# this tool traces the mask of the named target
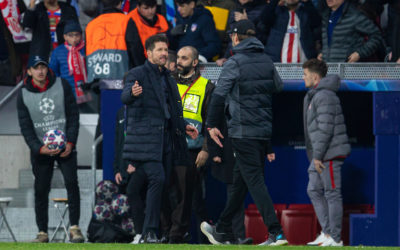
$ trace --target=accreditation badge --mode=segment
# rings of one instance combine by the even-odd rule
[[[185,111],[193,113],[197,113],[198,111],[200,100],[200,95],[191,94],[187,94],[185,97],[183,108],[184,110]]]

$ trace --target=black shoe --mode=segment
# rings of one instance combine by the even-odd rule
[[[170,237],[169,240],[169,242],[167,243],[172,244],[182,244],[186,242],[184,242],[182,237]]]
[[[249,245],[253,244],[253,239],[249,237],[250,238],[237,238],[236,243],[236,244],[243,245]]]
[[[151,231],[147,233],[144,238],[144,243],[152,244],[156,244],[160,242],[159,241],[155,233]]]
[[[211,225],[205,221],[201,223],[200,228],[203,233],[208,239],[210,242],[211,243],[215,245],[226,244],[230,244],[234,243],[233,235],[229,233],[223,233],[225,232],[219,233],[216,230],[216,226]]]

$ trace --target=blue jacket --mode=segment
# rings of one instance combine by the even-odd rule
[[[67,80],[72,89],[75,96],[76,97],[75,87],[74,76],[69,74],[68,63],[68,49],[66,48],[64,44],[61,44],[52,52],[49,66],[56,75],[58,77],[60,77]],[[80,50],[81,55],[85,55],[85,47]]]
[[[166,115],[163,98],[164,98],[161,83],[161,77],[163,77],[157,66],[146,61],[144,65],[139,66],[132,69],[128,72],[124,80],[124,88],[121,97],[121,102],[127,105],[127,128],[122,158],[131,163],[154,161],[161,162],[163,153],[164,124],[165,124]],[[172,147],[173,151],[174,164],[183,166],[187,165],[187,148],[185,128],[185,121],[183,118],[183,112],[181,99],[176,82],[167,71],[163,73],[167,75],[167,83],[169,94],[170,131],[173,143]],[[131,89],[136,80],[143,89],[142,94],[137,97],[131,96]]]
[[[217,32],[215,26],[211,12],[202,6],[197,6],[194,10],[194,12],[192,16],[186,18],[182,18],[178,13],[177,18],[177,25],[184,25],[184,34],[177,36],[172,37],[176,42],[177,50],[185,46],[193,46],[198,50],[200,54],[210,61],[214,56],[218,55],[221,49],[221,42]]]
[[[265,48],[265,52],[269,55],[274,62],[281,62],[281,51],[289,20],[289,13],[287,7],[283,6],[277,6],[278,0],[272,0],[264,9],[261,18],[269,31],[269,34]],[[296,11],[296,15],[298,16],[300,23],[300,42],[305,55],[309,59],[317,57],[316,42],[320,34],[319,28],[321,24],[321,17],[311,2],[311,0],[300,4]]]

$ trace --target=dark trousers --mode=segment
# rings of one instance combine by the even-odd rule
[[[217,231],[222,232],[232,232],[232,220],[235,215],[243,204],[248,190],[249,191],[256,204],[266,226],[267,226],[270,233],[278,233],[282,230],[274,210],[273,203],[264,182],[264,169],[267,141],[248,139],[236,139],[232,138],[231,140],[236,159],[233,176],[233,186],[231,191],[228,196],[227,204],[219,219],[217,226]]]
[[[195,160],[192,161],[192,156],[194,153],[190,150],[190,159],[192,164],[189,166],[174,166],[171,175],[171,184],[165,186],[163,201],[162,229],[164,234],[168,234],[170,238],[181,239],[185,233],[189,231],[190,227],[193,188],[194,186],[195,168],[194,164]],[[171,199],[170,191],[172,191],[176,189],[176,199],[175,206],[171,206],[170,197]]]
[[[172,165],[171,137],[169,132],[165,130],[163,141],[163,153],[162,162],[152,161],[138,163],[134,165],[136,169],[135,173],[131,176],[127,192],[130,203],[135,205],[131,209],[134,222],[139,219],[139,227],[143,209],[145,206],[145,212],[142,233],[146,235],[149,231],[156,232],[159,227],[163,188],[165,182],[169,177],[170,170]],[[144,205],[141,195],[141,186],[145,185],[147,182],[146,200]],[[134,184],[135,180],[138,180],[143,183]]]
[[[235,239],[239,238],[243,239],[246,237],[245,224],[244,226],[245,214],[245,207],[243,202],[242,204],[233,217],[232,222],[232,231],[235,237]],[[228,196],[227,200],[231,199],[228,197],[232,195],[233,188],[233,184],[228,183],[227,186],[227,196]]]
[[[130,208],[130,215],[133,220],[135,232],[137,234],[142,234],[145,215],[144,213],[145,205],[144,201],[146,196],[147,178],[145,171],[141,168],[137,168],[135,172],[130,175],[128,185],[127,183],[126,191],[128,199],[128,203]]]
[[[53,175],[54,161],[57,161],[59,167],[62,173],[68,197],[69,215],[71,225],[79,225],[80,209],[80,194],[77,175],[77,154],[74,150],[68,157],[62,158],[58,156],[54,157],[43,155],[35,156],[31,153],[31,162],[35,179],[34,183],[35,201],[35,207],[36,221],[39,231],[47,232],[48,228],[48,206],[49,204],[48,197],[51,187],[51,180]]]

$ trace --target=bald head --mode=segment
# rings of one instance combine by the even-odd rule
[[[177,69],[178,73],[184,76],[193,74],[195,70],[195,68],[198,64],[198,60],[199,54],[196,48],[195,48],[191,46],[185,46],[180,49],[177,54]]]

